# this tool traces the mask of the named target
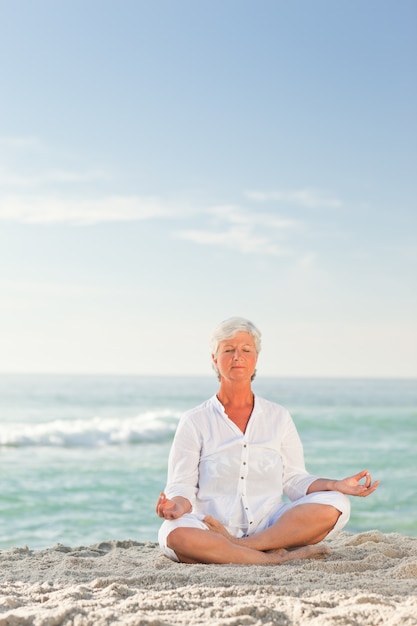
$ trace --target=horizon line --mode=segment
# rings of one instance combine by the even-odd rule
[[[176,374],[137,373],[91,372],[20,372],[0,371],[0,377],[80,377],[129,378],[211,378],[218,383],[216,376],[209,373],[205,374],[186,373]],[[256,379],[252,382],[256,382],[263,379],[307,379],[316,380],[320,379],[337,380],[394,380],[413,381],[417,382],[417,375],[401,375],[339,374],[334,374],[330,375],[324,374],[271,374],[261,375],[257,374]]]

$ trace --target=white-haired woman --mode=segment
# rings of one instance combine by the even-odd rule
[[[323,557],[330,551],[318,542],[343,528],[349,519],[350,503],[346,495],[367,496],[377,489],[378,482],[372,483],[369,472],[365,470],[342,480],[319,478],[308,473],[305,468],[302,445],[289,412],[281,406],[254,395],[251,386],[261,345],[261,333],[249,320],[236,317],[224,321],[214,331],[211,342],[212,363],[220,382],[218,394],[183,415],[176,431],[169,458],[167,487],[157,500],[156,513],[164,520],[159,533],[159,542],[166,555],[176,561],[187,563],[277,564],[294,559]],[[284,493],[291,502],[283,503]]]

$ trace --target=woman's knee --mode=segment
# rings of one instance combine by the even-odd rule
[[[339,509],[344,517],[350,517],[351,507],[351,502],[349,498],[344,494],[338,494],[340,495],[340,499],[339,503],[340,505],[340,509]]]
[[[325,507],[329,509],[328,513],[329,525],[330,529],[333,529],[341,515],[341,511],[335,507],[333,506],[326,506],[328,507]]]
[[[327,509],[326,513],[328,521],[328,525],[327,536],[331,536],[340,531],[347,523],[349,519],[351,506],[348,497],[343,494],[338,493],[337,499],[331,504],[324,505]]]
[[[166,542],[167,546],[176,552],[181,550],[187,542],[187,534],[190,529],[186,527],[177,527],[171,531],[167,537]]]
[[[336,524],[341,514],[341,513],[337,508],[330,504],[316,504],[315,507],[314,514],[311,518],[316,520],[316,527],[321,528],[323,532],[331,530]],[[311,513],[313,514],[313,510]]]
[[[339,493],[337,501],[333,506],[341,513],[338,517],[333,531],[337,532],[341,531],[348,522],[350,518],[351,506],[350,499],[346,495]]]

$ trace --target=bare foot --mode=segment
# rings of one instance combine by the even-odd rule
[[[277,564],[293,560],[310,559],[320,559],[325,558],[332,552],[329,548],[323,544],[319,544],[315,545],[310,545],[297,548],[291,550],[279,549],[267,551],[264,553],[272,557],[271,562]]]
[[[204,517],[203,521],[208,527],[210,531],[214,532],[223,536],[233,543],[238,543],[238,540],[229,533],[221,522],[210,515]]]

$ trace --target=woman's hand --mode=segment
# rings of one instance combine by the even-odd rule
[[[158,499],[156,506],[156,512],[159,517],[170,520],[177,519],[186,513],[191,511],[191,505],[189,501],[185,498],[179,496],[172,499],[168,499],[164,493],[161,493]]]
[[[355,475],[341,480],[335,481],[334,489],[347,495],[366,497],[375,491],[379,484],[379,480],[372,483],[371,474],[366,470],[364,470]],[[363,480],[365,482],[359,482]]]

